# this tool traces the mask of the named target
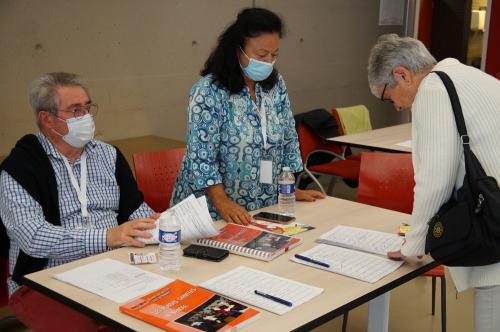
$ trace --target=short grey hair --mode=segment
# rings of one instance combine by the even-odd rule
[[[38,113],[41,111],[46,111],[52,114],[56,115],[59,105],[59,97],[56,90],[60,87],[68,86],[81,87],[86,93],[90,100],[90,95],[87,87],[81,78],[75,74],[63,72],[54,72],[46,74],[35,80],[31,83],[29,98],[30,103],[38,123]]]
[[[406,68],[413,73],[421,73],[438,62],[435,59],[430,53],[422,42],[416,39],[409,37],[400,37],[395,34],[386,34],[379,37],[376,43],[371,50],[368,63],[368,80],[372,94],[377,95],[377,88],[386,84],[390,87],[394,87],[396,83],[392,74],[392,70],[396,67],[401,66]]]

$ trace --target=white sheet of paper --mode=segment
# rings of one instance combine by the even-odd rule
[[[223,295],[272,312],[281,315],[308,301],[322,293],[324,289],[315,287],[271,274],[242,266],[240,266],[228,272],[200,284],[200,286]],[[255,289],[291,302],[294,306],[290,307],[285,305],[255,294]]]
[[[329,264],[329,268],[292,257],[291,260],[298,263],[318,268],[368,282],[373,283],[393,272],[402,265],[405,261],[397,261],[375,255],[370,254],[340,247],[333,246],[325,244],[320,244],[300,254],[318,261]]]
[[[53,275],[53,278],[70,284],[118,303],[122,303],[160,288],[174,280],[112,259],[107,258],[95,262],[84,265],[62,273]]]
[[[196,199],[194,195],[190,195],[190,196],[173,207],[172,209],[177,217],[181,220],[181,235],[182,241],[191,241],[202,238],[205,238],[217,235],[220,231],[216,228],[208,211],[208,206],[206,202],[206,198],[203,196],[197,199]]]
[[[181,220],[181,235],[182,241],[192,241],[197,239],[209,237],[217,235],[219,232],[215,226],[209,212],[205,195],[197,198],[192,194],[185,199],[166,211],[174,211],[175,215]],[[146,244],[158,244],[159,224],[159,218],[156,222],[156,228],[147,231],[153,236],[150,238],[137,237],[136,239]]]
[[[261,160],[260,165],[260,182],[266,184],[273,184],[272,173],[273,166],[272,165],[272,161],[268,160]]]
[[[329,244],[376,254],[380,255],[385,257],[388,251],[396,251],[400,249],[403,241],[402,237],[395,234],[388,233],[372,230],[348,226],[339,225],[319,237],[316,242]]]
[[[396,145],[408,148],[411,148],[411,145],[412,141],[410,140],[406,140],[408,141],[404,141],[396,144]]]

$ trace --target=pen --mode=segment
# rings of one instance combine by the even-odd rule
[[[257,290],[253,290],[255,294],[266,298],[281,304],[285,305],[289,307],[292,307],[293,305],[291,302],[280,298],[263,292]]]
[[[330,268],[330,265],[326,263],[319,261],[313,259],[299,254],[294,254],[295,258],[308,262],[321,266],[328,268]]]

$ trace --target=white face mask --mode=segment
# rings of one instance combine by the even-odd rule
[[[72,146],[76,148],[81,148],[85,146],[89,141],[93,139],[95,130],[95,124],[92,115],[88,114],[78,117],[70,118],[65,120],[58,118],[60,120],[66,122],[68,128],[68,132],[66,135],[62,135],[54,130],[52,130],[62,137],[65,142]]]

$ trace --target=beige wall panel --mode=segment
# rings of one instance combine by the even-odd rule
[[[109,140],[146,135],[156,135],[181,140],[185,139],[187,101],[190,87],[199,77],[198,73],[222,30],[233,20],[240,9],[252,5],[252,0],[219,0],[215,1],[193,0],[147,0],[68,1],[0,0],[0,90],[0,155],[5,155],[22,134],[36,131],[27,96],[29,83],[34,78],[46,72],[62,70],[81,74],[90,85],[93,100],[99,103],[100,109],[97,119],[97,135],[99,139]],[[400,122],[402,116],[383,105],[370,95],[366,82],[366,59],[370,48],[379,34],[400,31],[401,27],[378,27],[378,1],[298,0],[256,0],[256,4],[276,11],[285,19],[288,29],[277,65],[285,77],[295,112],[299,113],[318,107],[346,106],[358,103],[365,103],[370,109],[374,126],[379,127]]]
[[[402,26],[378,27],[379,1],[353,0],[311,0],[307,1],[297,0],[256,0],[256,5],[278,12],[285,20],[287,27],[287,34],[283,40],[278,65],[287,83],[294,112],[299,113],[316,108],[328,108],[364,104],[370,109],[373,127],[381,127],[398,123],[409,118],[408,115],[395,112],[391,105],[383,104],[371,95],[368,87],[366,70],[368,54],[379,35],[386,33],[401,33]]]
[[[1,0],[0,6],[0,87],[2,94],[0,101],[0,155],[5,155],[22,134],[37,131],[28,102],[28,87],[32,79],[47,72],[64,70],[81,74],[89,84],[93,98],[100,106],[97,122],[97,136],[101,139],[110,140],[152,134],[183,140],[185,136],[187,99],[191,85],[199,78],[199,71],[223,28],[233,19],[241,8],[252,5],[250,0],[223,0],[213,1],[193,0],[171,1],[167,0],[75,1],[53,0],[49,1]]]

